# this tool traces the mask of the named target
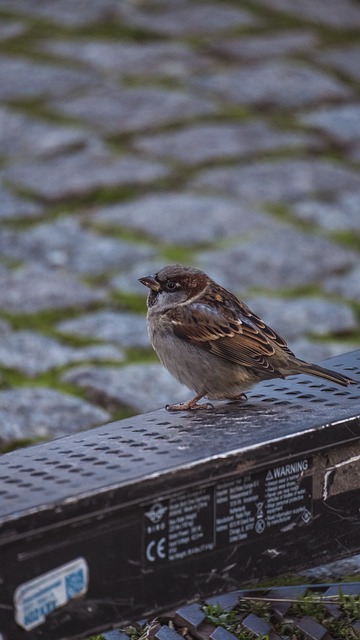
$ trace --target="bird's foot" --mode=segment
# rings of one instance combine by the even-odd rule
[[[198,410],[209,410],[214,409],[214,405],[208,402],[201,404],[198,403],[192,404],[189,402],[182,402],[184,403],[170,404],[166,405],[165,408],[168,411],[175,411]]]
[[[239,401],[244,402],[248,399],[246,394],[244,393],[242,393],[240,394],[234,398],[232,399],[235,401]]]
[[[198,401],[206,394],[199,394],[187,402],[178,403],[174,404],[169,404],[165,407],[167,411],[176,411],[197,410],[210,410],[214,408],[212,404],[208,402],[199,405]]]

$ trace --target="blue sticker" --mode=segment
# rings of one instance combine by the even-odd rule
[[[77,559],[24,583],[17,588],[14,595],[15,619],[18,625],[28,631],[42,624],[50,613],[56,609],[63,606],[69,601],[86,593],[88,586],[89,573],[87,564],[85,558],[77,558]]]
[[[65,582],[66,596],[68,600],[70,600],[78,596],[84,592],[85,582],[85,574],[82,567],[65,576]]]

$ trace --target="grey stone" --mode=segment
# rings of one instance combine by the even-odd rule
[[[298,16],[302,20],[309,20],[337,28],[345,27],[354,28],[360,24],[360,9],[358,5],[351,0],[342,0],[340,4],[337,0],[301,0],[301,3],[297,0],[259,0],[267,9],[271,8],[280,11]]]
[[[13,100],[22,98],[45,97],[61,97],[74,91],[79,92],[97,85],[99,81],[98,77],[92,72],[79,71],[71,69],[62,68],[46,64],[35,63],[29,60],[18,58],[12,58],[2,55],[0,58],[0,100]]]
[[[242,294],[245,288],[258,287],[266,289],[277,289],[300,286],[317,283],[326,277],[348,269],[359,263],[359,256],[352,251],[323,238],[301,232],[285,226],[274,231],[267,231],[259,232],[247,241],[226,249],[205,252],[198,255],[198,261],[201,266],[223,284],[235,292]]]
[[[351,151],[350,155],[351,159],[355,161],[356,162],[360,162],[360,142],[356,143],[358,144],[355,144]]]
[[[194,86],[214,94],[223,100],[230,101],[242,105],[276,106],[291,109],[316,103],[351,97],[352,93],[343,83],[335,79],[326,73],[304,65],[304,64],[274,59],[268,62],[254,64],[249,67],[237,68],[210,75],[203,75],[193,81]]]
[[[110,281],[110,286],[116,290],[121,292],[125,292],[137,295],[140,295],[144,297],[144,313],[145,311],[145,298],[147,294],[147,291],[144,286],[137,279],[143,276],[156,273],[163,264],[158,259],[146,261],[138,261],[136,264],[125,271],[118,274]]]
[[[14,220],[24,218],[38,218],[43,212],[43,207],[38,203],[18,197],[0,185],[0,220]]]
[[[329,138],[346,145],[352,145],[355,140],[360,141],[360,105],[342,105],[335,107],[328,107],[311,112],[304,115],[299,118],[300,122],[303,124],[318,128],[326,134]]]
[[[326,638],[327,633],[326,628],[312,617],[308,616],[304,616],[296,622],[296,627],[297,631],[300,631],[300,634],[311,638],[321,638],[321,636]]]
[[[337,232],[338,231],[353,231],[355,234],[360,235],[360,191],[346,191],[341,193],[331,202],[308,199],[293,204],[292,210],[297,219],[315,224],[326,230]]]
[[[357,349],[359,345],[351,345],[347,342],[345,345],[340,342],[317,342],[302,338],[289,341],[289,346],[298,358],[305,360],[308,362],[320,363],[325,359],[344,354],[346,352]]]
[[[214,51],[231,58],[243,60],[258,60],[281,56],[307,52],[318,44],[318,36],[313,32],[305,29],[299,30],[294,29],[266,35],[254,36],[240,37],[223,40],[214,43],[212,47]]]
[[[46,157],[85,147],[89,139],[89,134],[77,128],[60,126],[48,123],[17,113],[5,107],[0,107],[0,143],[1,153],[10,158],[18,156],[23,157],[33,156],[38,157]]]
[[[77,219],[66,217],[51,223],[40,224],[22,232],[10,229],[0,229],[0,251],[4,256],[20,261],[30,261],[45,267],[55,267],[81,274],[96,274],[117,269],[124,269],[134,264],[138,260],[154,256],[154,250],[145,246],[122,241],[100,235],[81,227]]]
[[[70,347],[56,340],[31,331],[16,331],[6,330],[0,332],[0,363],[5,367],[17,369],[29,376],[35,376],[46,371],[69,364],[90,361],[122,361],[125,357],[120,350],[110,345],[100,345],[78,348]]]
[[[107,406],[127,406],[138,412],[147,412],[163,407],[168,403],[182,401],[191,397],[191,392],[178,382],[159,364],[137,364],[121,367],[106,367],[84,366],[76,368],[63,374],[62,378],[65,382],[74,384],[87,390],[89,399],[98,399]]]
[[[321,336],[329,334],[341,335],[358,330],[357,319],[352,309],[345,304],[311,297],[299,297],[295,299],[283,299],[264,296],[257,296],[246,299],[246,304],[270,326],[287,340],[293,340],[305,335],[317,335]]]
[[[242,619],[241,625],[247,630],[252,633],[256,636],[261,637],[268,635],[271,631],[272,627],[268,622],[254,614],[250,613],[246,617]]]
[[[0,309],[16,313],[33,313],[48,309],[83,308],[100,301],[106,300],[106,293],[100,289],[92,288],[82,283],[69,273],[58,273],[34,266],[30,266],[14,271],[0,271]]]
[[[166,625],[160,626],[159,624],[159,628],[155,631],[154,636],[155,640],[177,640],[181,637],[179,633],[172,627]]]
[[[251,156],[268,151],[319,146],[320,142],[314,137],[301,133],[289,133],[275,130],[265,123],[259,121],[242,124],[204,124],[192,125],[178,131],[154,135],[138,136],[132,144],[136,150],[147,153],[153,156],[164,156],[187,164],[195,164],[222,159]]]
[[[235,27],[244,27],[260,23],[250,13],[244,10],[224,5],[218,5],[209,3],[197,5],[190,2],[171,5],[160,11],[154,11],[152,7],[147,10],[140,11],[140,10],[129,13],[125,19],[127,23],[157,33],[174,36],[203,34],[214,33],[225,30],[233,29]]]
[[[100,311],[87,314],[70,320],[66,320],[60,323],[57,328],[61,333],[92,338],[108,342],[113,342],[119,344],[125,348],[134,347],[146,348],[150,347],[150,343],[147,331],[145,317],[146,309],[144,303],[144,315],[142,316],[128,312]]]
[[[176,618],[177,624],[180,620],[186,627],[194,628],[197,629],[202,623],[206,621],[206,615],[204,611],[202,606],[198,603],[194,603],[192,604],[188,604],[176,610]],[[160,640],[160,638],[157,639]]]
[[[0,319],[0,336],[11,330],[11,325],[6,321],[2,319]]]
[[[2,22],[0,25],[0,42],[4,42],[12,38],[17,37],[22,35],[26,32],[27,28],[25,24],[20,22],[14,22],[10,21],[8,22]]]
[[[147,87],[139,87],[118,89],[112,88],[105,91],[101,89],[73,99],[53,101],[53,107],[62,114],[83,120],[103,133],[129,132],[184,120],[197,116],[210,115],[216,113],[218,109],[213,101],[184,91]]]
[[[14,0],[1,0],[0,6],[20,14],[35,16],[71,27],[78,27],[93,23],[100,21],[113,19],[116,15],[116,10],[117,0],[85,0],[77,0],[75,4],[72,0],[52,0],[50,4],[47,0],[32,0],[30,4],[28,0],[17,0],[14,7]]]
[[[31,161],[15,164],[3,171],[4,177],[18,188],[30,190],[46,200],[53,201],[74,197],[79,197],[91,193],[97,189],[135,184],[147,184],[167,175],[169,170],[165,165],[152,161],[139,158],[132,155],[124,155],[119,158],[99,148],[91,149],[40,161]]]
[[[342,581],[345,576],[351,576],[360,572],[360,554],[354,556],[333,562],[321,565],[317,567],[307,569],[302,571],[300,575],[306,576],[316,580],[317,582],[322,583],[329,581],[338,580]]]
[[[43,438],[50,439],[64,436],[99,425],[106,422],[110,419],[109,413],[79,398],[50,389],[32,386],[3,391],[0,391],[0,440],[4,443],[20,440],[26,440],[36,438]]]
[[[190,47],[183,43],[168,42],[144,42],[140,44],[130,42],[82,40],[51,41],[42,46],[42,50],[69,59],[75,59],[109,75],[119,76],[140,75],[148,77],[159,76],[173,78],[182,78],[190,73],[208,68],[211,63],[203,56],[197,55]]]
[[[100,223],[123,227],[127,227],[147,234],[165,242],[190,246],[213,241],[236,234],[242,234],[262,228],[267,228],[276,225],[275,221],[238,200],[213,196],[203,196],[188,192],[179,193],[171,192],[144,196],[139,199],[127,203],[110,206],[99,210],[93,215],[93,220]]]
[[[330,193],[343,189],[360,188],[360,176],[358,172],[328,161],[317,159],[302,160],[294,159],[287,160],[256,162],[249,164],[223,168],[214,168],[203,171],[193,183],[192,187],[208,188],[214,191],[219,191],[238,196],[253,203],[286,201],[290,202],[308,195],[313,192]]]
[[[343,275],[334,275],[325,279],[323,285],[324,291],[330,294],[334,294],[339,295],[350,300],[354,300],[358,301],[360,298],[360,264],[347,274]]]
[[[344,46],[340,48],[331,49],[320,54],[317,58],[318,62],[331,66],[345,74],[351,76],[357,80],[360,80],[360,45],[358,44],[348,46]],[[359,17],[356,23],[360,25],[360,6],[358,10]],[[353,23],[352,27],[354,27]]]

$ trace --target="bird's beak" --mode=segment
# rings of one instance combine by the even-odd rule
[[[158,281],[156,280],[154,276],[147,276],[139,278],[139,282],[140,282],[147,287],[153,291],[157,291],[156,292],[160,290],[160,285]]]

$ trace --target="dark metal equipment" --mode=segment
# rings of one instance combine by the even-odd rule
[[[0,459],[0,640],[54,640],[78,638],[175,607],[196,598],[236,589],[250,581],[304,568],[360,552],[360,385],[343,388],[319,380],[298,376],[257,385],[245,404],[217,403],[214,411],[171,413],[162,410],[109,424],[99,428],[3,455]],[[360,350],[325,362],[327,366],[360,380]]]

